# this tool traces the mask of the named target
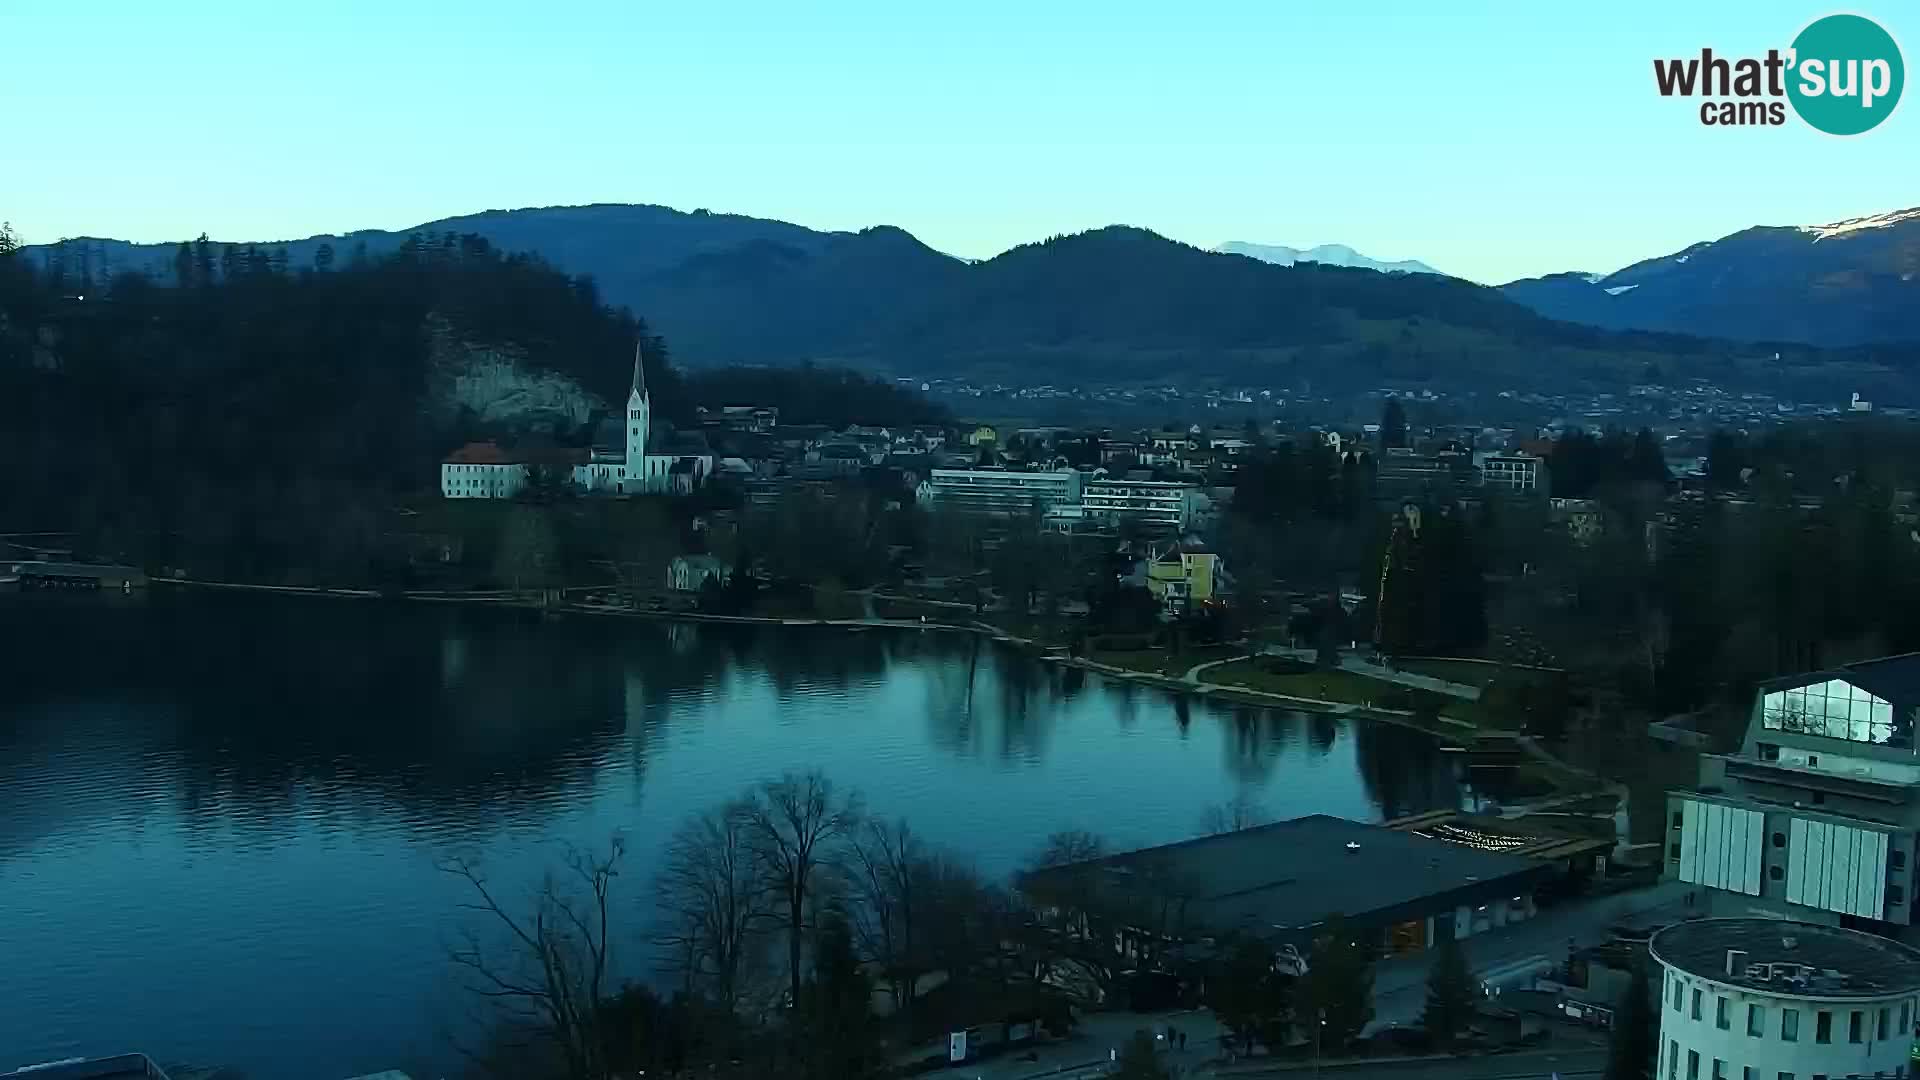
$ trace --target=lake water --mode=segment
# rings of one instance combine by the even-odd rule
[[[447,1033],[464,1010],[444,956],[462,894],[435,859],[475,851],[510,897],[560,860],[562,843],[592,846],[624,833],[630,853],[617,898],[628,936],[645,929],[648,866],[680,817],[787,769],[818,767],[881,812],[1003,875],[1054,829],[1088,827],[1127,847],[1193,836],[1205,807],[1247,794],[1277,818],[1317,812],[1369,820],[1466,801],[1452,761],[1422,736],[1391,727],[1208,704],[1043,664],[956,633],[804,627],[739,627],[582,618],[543,623],[508,612],[318,599],[157,592],[146,596],[0,594],[0,1070],[49,1058],[142,1050],[163,1061],[234,1065],[256,1080],[333,1080],[382,1067],[428,1070],[448,1062]],[[644,963],[637,945],[623,954],[630,969]]]

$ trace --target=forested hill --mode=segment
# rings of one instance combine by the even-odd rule
[[[645,313],[685,366],[821,364],[898,376],[1057,384],[1311,385],[1329,393],[1426,382],[1441,388],[1561,390],[1595,384],[1618,390],[1656,369],[1669,381],[1703,378],[1730,388],[1804,390],[1807,400],[1859,391],[1875,400],[1910,402],[1914,346],[1864,346],[1847,351],[1602,329],[1551,320],[1495,290],[1432,274],[1391,274],[1313,263],[1285,266],[1197,249],[1137,228],[1111,227],[1030,244],[972,264],[938,252],[897,227],[826,233],[779,221],[648,206],[601,205],[488,212],[420,227],[431,236],[449,229],[487,236],[495,245],[536,252],[569,274],[592,276],[610,301]],[[35,263],[93,275],[137,264],[166,279],[179,259],[175,248],[76,239],[28,251]],[[294,268],[372,258],[409,242],[404,233],[369,232],[294,241],[270,250]]]
[[[334,557],[364,561],[381,516],[403,495],[433,488],[438,458],[456,441],[484,430],[472,386],[549,395],[562,424],[586,424],[589,404],[624,398],[635,339],[648,330],[629,313],[603,305],[592,282],[567,276],[534,257],[503,254],[482,238],[449,236],[407,245],[382,258],[346,259],[328,268],[289,270],[263,251],[227,253],[203,242],[179,250],[179,289],[131,273],[88,285],[39,272],[24,258],[0,253],[0,459],[12,463],[0,492],[0,530],[79,529],[102,553],[151,558],[185,547],[237,576]],[[683,388],[655,339],[647,375],[662,416],[685,412]]]

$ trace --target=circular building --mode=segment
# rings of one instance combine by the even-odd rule
[[[1771,919],[1728,918],[1687,921],[1664,929],[1651,937],[1650,952],[1662,967],[1658,1079],[1663,1080],[1840,1080],[1851,1077],[1903,1078],[1907,1075],[1920,996],[1920,952],[1894,941],[1842,928]]]

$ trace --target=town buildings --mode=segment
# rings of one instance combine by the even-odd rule
[[[1661,972],[1660,1038],[1656,1075],[1662,1080],[1818,1080],[1865,1077],[1904,1078],[1910,1065],[1916,995],[1920,993],[1920,953],[1888,939],[1846,929],[1774,919],[1740,918],[1683,921],[1654,934],[1648,947]]]
[[[1516,451],[1483,454],[1478,462],[1481,482],[1485,487],[1520,493],[1544,494],[1548,489],[1544,459],[1531,453]]]
[[[1148,527],[1185,530],[1193,525],[1199,502],[1198,490],[1193,485],[1178,482],[1096,476],[1085,482],[1082,498],[1085,517],[1104,525],[1114,525],[1128,521]]]
[[[1906,654],[1771,680],[1757,688],[1743,745],[1734,753],[1703,757],[1697,787],[1669,793],[1666,858],[1668,876],[1706,887],[1711,911],[1718,915],[1782,917],[1833,926],[1854,926],[1913,939],[1916,839],[1920,824],[1920,755],[1916,755],[1915,720],[1920,704],[1920,654]]]
[[[674,434],[654,425],[650,393],[646,386],[641,348],[636,344],[630,391],[622,419],[602,422],[583,462],[577,452],[556,454],[504,449],[492,443],[471,443],[455,451],[441,462],[441,493],[446,498],[513,498],[526,488],[536,468],[558,468],[578,491],[595,494],[689,494],[707,485],[715,470],[715,455],[702,433]],[[753,423],[767,418],[749,415]]]

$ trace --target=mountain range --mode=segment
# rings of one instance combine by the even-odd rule
[[[1402,273],[1343,248],[1258,249],[1277,260],[1201,250],[1137,228],[1115,226],[1028,244],[974,263],[942,254],[897,227],[833,233],[749,216],[623,204],[494,211],[445,219],[400,232],[367,231],[271,244],[296,269],[383,255],[407,242],[454,245],[458,234],[479,234],[501,249],[532,252],[645,317],[682,365],[823,363],[916,377],[954,376],[1013,384],[1286,385],[1309,381],[1323,389],[1437,381],[1517,389],[1634,382],[1649,372],[1741,382],[1822,378],[1894,399],[1909,396],[1875,379],[1905,380],[1911,349],[1808,349],[1920,340],[1920,313],[1909,268],[1920,258],[1920,224],[1913,211],[1812,229],[1755,229],[1602,277],[1559,275],[1489,288],[1430,271]],[[81,238],[25,251],[83,281],[133,269],[167,281],[178,247]]]
[[[1214,251],[1245,256],[1276,265],[1289,266],[1302,262],[1367,269],[1383,272],[1397,272],[1439,274],[1438,270],[1418,260],[1380,261],[1361,254],[1350,247],[1338,244],[1322,245],[1305,250],[1285,246],[1256,244],[1242,241],[1230,241],[1216,247]]]
[[[1788,341],[1833,346],[1920,341],[1920,207],[1812,226],[1756,227],[1634,264],[1612,274],[1560,273],[1501,285],[1502,293],[1549,317],[1609,328],[1669,331],[1750,341]]]

